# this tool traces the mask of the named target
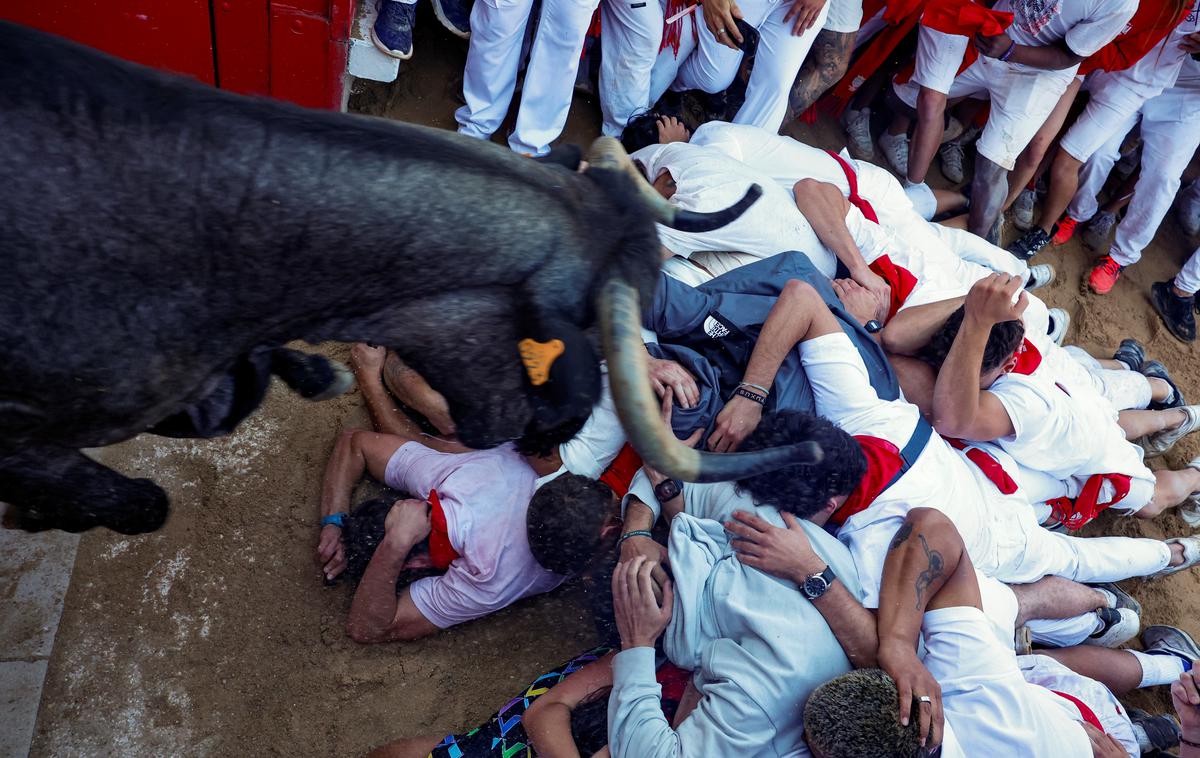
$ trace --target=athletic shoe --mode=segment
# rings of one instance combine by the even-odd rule
[[[1187,525],[1193,528],[1200,527],[1200,493],[1192,493],[1178,508],[1178,514]],[[1185,467],[1200,470],[1200,455],[1187,463]]]
[[[1101,627],[1084,640],[1082,644],[1111,648],[1115,648],[1136,637],[1140,628],[1140,619],[1138,614],[1128,608],[1122,609],[1106,607],[1100,609],[1095,612],[1101,623]]]
[[[1162,431],[1139,438],[1137,442],[1145,451],[1147,458],[1160,456],[1172,448],[1179,440],[1200,428],[1200,405],[1185,405],[1177,408],[1185,414],[1185,420],[1176,428]]]
[[[1167,329],[1178,339],[1184,342],[1193,342],[1196,338],[1196,322],[1194,313],[1195,297],[1180,297],[1174,293],[1171,280],[1151,284],[1151,302]]]
[[[1062,345],[1070,325],[1070,316],[1065,310],[1058,308],[1052,308],[1048,310],[1049,320],[1047,332],[1051,340],[1060,346]]]
[[[1026,188],[1020,192],[1012,206],[1014,227],[1024,232],[1030,230],[1033,225],[1033,216],[1034,206],[1036,199],[1036,194],[1033,190]]]
[[[909,137],[905,132],[894,136],[886,131],[879,138],[878,143],[888,162],[897,174],[902,177],[907,177],[908,167]]]
[[[1181,194],[1178,209],[1178,217],[1181,225],[1187,234],[1193,236],[1200,235],[1200,179],[1196,179]]]
[[[1125,608],[1129,609],[1140,616],[1142,609],[1140,603],[1114,583],[1097,583],[1089,585],[1105,594],[1109,599],[1108,607],[1120,609]]]
[[[1003,236],[1004,214],[999,214],[993,223],[985,237],[986,241],[995,246],[999,247]]]
[[[1151,625],[1145,629],[1141,638],[1145,651],[1160,651],[1172,654],[1184,660],[1191,661],[1200,660],[1200,647],[1188,633],[1179,628],[1167,625]]]
[[[1137,339],[1127,338],[1122,340],[1113,355],[1113,359],[1125,364],[1131,371],[1139,372],[1145,362],[1145,348]]]
[[[436,16],[441,23],[454,35],[464,39],[470,39],[470,16],[472,5],[468,0],[433,0],[432,4]]]
[[[857,110],[849,109],[845,112],[843,122],[848,141],[848,147],[855,158],[863,160],[872,160],[874,156],[874,146],[871,134],[870,122],[871,114],[869,107]]]
[[[1107,212],[1100,212],[1090,220],[1084,228],[1081,235],[1082,240],[1089,249],[1096,251],[1107,248],[1109,243],[1109,235],[1116,222],[1115,214]]]
[[[964,151],[963,146],[958,142],[949,142],[939,146],[939,155],[942,173],[952,183],[959,184],[963,182],[965,178],[963,165]]]
[[[1064,215],[1057,224],[1051,239],[1052,244],[1056,246],[1062,245],[1069,241],[1073,236],[1079,222],[1068,215]]]
[[[1200,537],[1191,536],[1187,537],[1170,538],[1163,541],[1166,545],[1179,544],[1183,547],[1183,563],[1178,566],[1169,566],[1150,575],[1150,577],[1158,577],[1172,574],[1189,569],[1200,562]],[[1147,648],[1151,648],[1151,642],[1147,640],[1152,631],[1160,627],[1151,626],[1143,636],[1143,642]],[[1200,653],[1192,658],[1200,658]],[[1196,646],[1193,640],[1192,647]]]
[[[1124,267],[1119,264],[1108,254],[1099,259],[1089,275],[1088,286],[1095,294],[1104,295],[1109,293],[1117,282]]]
[[[965,130],[963,123],[953,115],[946,114],[943,134],[941,142],[943,144],[953,141],[962,135]]]
[[[1181,728],[1176,718],[1170,714],[1152,715],[1139,709],[1128,708],[1127,713],[1143,756],[1147,756],[1151,751],[1172,749],[1180,744]]]
[[[406,3],[395,0],[382,0],[378,6],[378,14],[371,33],[372,41],[378,49],[389,56],[403,60],[409,60],[413,54],[413,28],[416,12],[416,3]]]
[[[1050,241],[1049,235],[1040,227],[1033,227],[1007,247],[1008,252],[1020,260],[1028,260],[1038,254]]]
[[[1170,376],[1166,366],[1156,360],[1144,361],[1139,368],[1140,373],[1148,377],[1157,378],[1166,382],[1173,389],[1173,395],[1170,401],[1155,401],[1148,407],[1152,410],[1163,410],[1182,407],[1187,405],[1182,392]]]
[[[1028,291],[1034,291],[1050,284],[1054,279],[1056,275],[1055,268],[1050,264],[1039,264],[1028,267],[1027,280],[1024,288]]]

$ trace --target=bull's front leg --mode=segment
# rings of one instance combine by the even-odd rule
[[[136,534],[155,530],[162,526],[168,514],[168,499],[162,489],[147,479],[130,479],[94,461],[77,450],[48,446],[30,446],[21,450],[0,452],[0,501],[11,504],[4,517],[5,525],[31,531],[54,529],[77,532],[100,526],[125,534]]]

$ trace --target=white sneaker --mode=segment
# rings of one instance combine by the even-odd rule
[[[1180,196],[1178,215],[1180,223],[1188,235],[1195,236],[1200,235],[1200,178],[1192,182],[1189,186]]]
[[[962,183],[965,178],[963,166],[964,150],[960,142],[949,142],[940,146],[939,155],[942,173],[951,182],[957,184]]]
[[[874,146],[871,135],[870,124],[871,113],[869,107],[858,110],[847,109],[843,121],[850,151],[856,158],[864,160],[872,160],[874,156]]]
[[[1058,308],[1052,308],[1048,310],[1049,320],[1048,335],[1052,341],[1061,346],[1063,343],[1070,324],[1070,316],[1065,310]]]
[[[1038,264],[1029,266],[1027,276],[1026,290],[1031,291],[1039,289],[1053,282],[1056,275],[1054,267],[1050,264]]]
[[[1170,575],[1191,568],[1200,562],[1200,537],[1188,537],[1170,538],[1163,541],[1166,545],[1181,544],[1183,551],[1183,563],[1178,566],[1169,566],[1149,576],[1156,577]]]
[[[908,167],[909,138],[907,134],[892,135],[885,131],[879,138],[879,145],[892,168],[900,177],[907,177]]]
[[[942,144],[955,140],[963,134],[965,130],[964,124],[951,114],[947,119],[942,138]]]
[[[1101,628],[1084,640],[1083,644],[1112,648],[1116,648],[1137,636],[1140,629],[1140,619],[1137,613],[1128,608],[1103,608],[1095,612],[1101,623]]]
[[[1014,224],[1020,231],[1027,231],[1033,226],[1033,213],[1036,196],[1034,191],[1027,188],[1020,192],[1012,207]]]
[[[1186,405],[1177,408],[1185,414],[1185,418],[1182,424],[1176,428],[1159,432],[1139,438],[1137,442],[1144,450],[1147,458],[1160,456],[1168,451],[1182,438],[1200,428],[1200,405]],[[1200,467],[1200,458],[1189,463],[1188,467]]]

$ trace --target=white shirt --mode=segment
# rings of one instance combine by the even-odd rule
[[[1080,724],[1082,716],[1074,704],[1043,687],[1028,683],[1022,674],[1013,651],[1004,647],[991,631],[990,623],[978,608],[954,607],[929,611],[924,616],[922,630],[926,651],[924,665],[941,686],[945,727],[942,752],[944,758],[991,756],[1026,756],[1030,758],[1090,758],[1092,754],[1090,739]]]
[[[1194,5],[1188,15],[1156,46],[1129,68],[1115,72],[1097,71],[1089,76],[1088,87],[1094,92],[1109,87],[1119,87],[1127,89],[1143,100],[1153,98],[1174,84],[1189,55],[1180,48],[1180,44],[1185,36],[1200,30],[1200,13]]]
[[[437,490],[446,519],[449,541],[461,557],[453,561],[444,575],[421,579],[410,585],[411,598],[422,615],[441,629],[493,613],[524,597],[546,592],[560,585],[565,577],[543,569],[530,553],[525,516],[534,490],[535,475],[512,445],[466,453],[442,453],[408,441],[393,456],[386,468],[385,483],[394,488],[427,500],[430,490]]]
[[[850,670],[849,660],[818,610],[789,582],[781,581],[737,561],[721,523],[682,514],[673,520],[668,549],[675,583],[673,614],[662,641],[668,656],[679,667],[692,671],[701,698],[697,708],[673,731],[661,711],[653,648],[635,648],[618,653],[614,662],[614,684],[609,700],[609,745],[613,758],[717,757],[764,758],[810,755],[803,740],[803,705],[815,687]],[[814,524],[800,522],[817,553],[829,563],[848,590],[857,597],[859,590],[854,565],[844,547]],[[776,513],[771,522],[783,525]]]
[[[597,480],[617,456],[626,441],[626,437],[615,408],[611,393],[606,365],[601,363],[602,383],[600,396],[589,417],[575,437],[559,446],[559,453],[562,464],[557,471],[539,478],[535,481],[535,488],[539,488],[548,482],[567,472]]]
[[[1007,31],[1010,38],[1018,44],[1030,46],[1046,46],[1064,39],[1071,51],[1082,57],[1091,56],[1114,39],[1123,31],[1139,6],[1137,0],[999,0],[993,8],[998,11],[1011,11],[1014,15],[1014,21]]]

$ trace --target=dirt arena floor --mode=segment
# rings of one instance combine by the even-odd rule
[[[311,756],[356,755],[389,738],[461,730],[489,716],[532,677],[596,642],[578,586],[570,586],[427,641],[362,648],[348,640],[342,629],[350,598],[346,586],[324,587],[314,561],[319,483],[325,459],[340,428],[368,425],[357,393],[314,406],[276,385],[263,408],[232,437],[203,443],[143,437],[97,454],[130,476],[152,476],[167,489],[175,503],[171,519],[161,532],[133,539],[98,530],[83,537],[46,683],[32,752],[33,756]],[[1122,337],[1137,337],[1176,373],[1188,398],[1200,400],[1195,348],[1178,343],[1159,324],[1145,298],[1150,283],[1170,276],[1194,246],[1169,219],[1142,264],[1125,275],[1108,298],[1086,294],[1079,284],[1092,256],[1076,243],[1041,256],[1059,268],[1059,281],[1041,295],[1073,316],[1069,340],[1106,356]],[[450,128],[459,99],[466,44],[443,32],[422,3],[414,60],[404,64],[395,85],[360,83],[351,104],[357,111]],[[1144,605],[1146,623],[1174,623],[1200,635],[1200,571],[1150,583],[1125,583]],[[1182,521],[1170,515],[1149,526],[1105,516],[1094,530],[1159,537],[1184,533]],[[564,139],[585,144],[596,132],[599,116],[596,100],[578,96]],[[796,135],[827,147],[842,145],[832,123]],[[1200,453],[1200,436],[1194,436],[1164,460],[1174,467]],[[1169,706],[1165,690],[1130,702],[1157,711]],[[326,354],[346,359],[346,346],[325,345]]]

